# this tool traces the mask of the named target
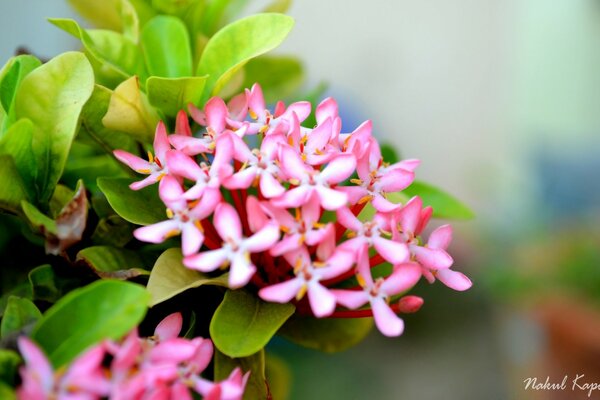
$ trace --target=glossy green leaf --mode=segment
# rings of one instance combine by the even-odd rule
[[[35,322],[41,317],[41,313],[32,301],[28,299],[15,296],[10,296],[0,325],[0,337],[5,338],[9,335],[18,332],[26,326]]]
[[[87,138],[95,143],[101,148],[112,155],[112,151],[116,149],[120,149],[131,152],[136,151],[137,145],[135,139],[126,133],[106,128],[102,122],[103,117],[107,113],[110,101],[112,95],[112,91],[100,85],[95,85],[92,95],[84,107],[81,114],[81,128],[78,139]]]
[[[273,103],[291,95],[299,88],[302,83],[304,76],[302,66],[300,62],[297,58],[285,56],[262,56],[251,60],[245,65],[245,76],[243,86],[249,88],[257,82],[261,85],[266,102]]]
[[[84,30],[76,21],[69,19],[58,19],[48,19],[54,25],[75,37],[81,40],[86,53],[93,68],[98,82],[109,87],[113,87],[133,75],[146,76],[145,68],[140,50],[135,43],[123,35],[113,31],[101,30]]]
[[[283,327],[279,330],[279,335],[299,345],[309,348],[330,353],[342,351],[347,349],[357,344],[365,338],[370,331],[373,325],[372,319],[368,318],[343,319],[329,318],[318,319],[313,317],[304,317],[296,316],[289,319]]]
[[[110,338],[115,340],[120,338],[138,325],[146,313],[149,300],[149,295],[143,286],[121,281],[109,280],[101,280],[68,293],[46,312],[36,325],[32,333],[32,337],[48,355],[50,360],[55,367],[59,367],[67,363],[90,346],[104,339]]]
[[[36,230],[45,234],[49,234],[56,235],[57,231],[57,225],[55,220],[49,217],[40,211],[40,210],[30,203],[24,200],[23,200],[21,205],[23,212],[25,216],[29,222]]]
[[[69,186],[75,186],[78,180],[82,180],[87,188],[94,193],[98,193],[97,181],[98,177],[108,176],[116,178],[125,178],[132,175],[129,172],[131,171],[118,162],[112,153],[94,156],[70,157],[63,173],[62,181]]]
[[[61,288],[58,287],[57,282],[57,278],[51,265],[47,264],[44,264],[33,269],[29,272],[28,277],[32,290],[33,299],[46,301],[52,303],[62,296]]]
[[[226,10],[232,1],[233,0],[210,0],[203,8],[202,17],[200,22],[199,27],[203,33],[207,36],[212,36],[218,29],[221,24],[225,18]]]
[[[71,201],[75,194],[75,191],[64,185],[60,184],[56,186],[56,187],[49,204],[50,218],[56,218],[64,207]]]
[[[228,278],[227,274],[214,278],[209,277],[197,271],[185,267],[182,262],[183,257],[179,248],[173,248],[165,251],[157,260],[151,272],[147,287],[152,297],[151,306],[154,306],[190,289],[199,287],[205,285],[210,285],[226,287]]]
[[[39,189],[39,204],[47,204],[63,171],[70,147],[79,125],[79,115],[81,110],[93,91],[94,78],[92,68],[83,54],[78,52],[68,52],[56,57],[27,75],[22,82],[15,99],[15,110],[17,119],[24,118],[30,119],[35,127],[33,135],[33,152],[36,158],[38,173],[36,181]]]
[[[21,363],[21,359],[15,351],[3,349],[0,349],[0,383],[4,383],[12,386],[15,382],[15,379],[17,376],[18,367]],[[0,396],[3,400],[8,397]],[[0,395],[3,393],[0,390]]]
[[[283,324],[295,312],[295,307],[291,304],[268,303],[243,290],[228,290],[225,295],[223,301],[216,310],[210,325],[210,333],[215,346],[222,352],[231,357],[245,357],[255,353],[264,347]]]
[[[207,77],[203,77],[166,78],[156,77],[151,77],[147,80],[146,85],[149,102],[155,107],[159,109],[169,116],[174,116],[181,110],[187,110],[189,103],[199,106]]]
[[[135,8],[129,0],[121,0],[118,4],[118,10],[120,14],[122,26],[123,36],[135,43],[138,43],[139,39],[140,27],[139,17]]]
[[[265,373],[266,366],[265,363],[265,353],[262,348],[258,352],[247,357],[237,358],[231,358],[219,351],[215,351],[214,362],[214,373],[215,381],[221,381],[227,379],[232,371],[238,367],[245,373],[250,371],[249,379],[246,385],[243,398],[244,400],[267,399],[269,394]]]
[[[20,213],[20,207],[21,201],[28,199],[27,190],[23,181],[21,178],[12,156],[8,155],[0,155],[0,180],[3,184],[0,184],[0,209],[16,214]]]
[[[94,25],[98,27],[116,30],[121,30],[121,18],[117,6],[120,0],[104,0],[100,2],[96,0],[67,0],[70,5],[83,17]]]
[[[472,210],[453,196],[438,188],[422,182],[415,181],[401,193],[408,197],[419,196],[423,201],[424,206],[430,205],[433,209],[433,217],[437,218],[452,219],[473,219],[475,215]]]
[[[208,42],[200,59],[197,70],[197,75],[209,75],[206,86],[204,98],[208,98],[212,94],[217,94],[233,75],[237,71],[249,60],[267,52],[278,46],[285,38],[290,31],[294,22],[291,17],[274,13],[272,14],[258,14],[244,18],[226,26],[214,35]]]
[[[105,278],[128,279],[136,276],[149,274],[144,269],[143,261],[136,251],[108,246],[92,246],[79,251],[76,257],[76,262],[83,263],[92,269],[99,276]]]
[[[0,155],[8,155],[12,156],[15,166],[21,178],[27,192],[28,198],[32,199],[36,197],[36,192],[35,181],[37,174],[36,160],[32,149],[32,145],[34,128],[33,123],[28,119],[24,118],[11,125],[0,140]]]
[[[134,76],[120,84],[112,93],[106,115],[103,117],[102,122],[106,128],[118,131],[126,132],[138,140],[144,142],[152,142],[155,132],[156,125],[159,121],[159,117],[155,110],[150,106],[146,97],[140,90],[139,80],[138,77]]]
[[[0,103],[3,110],[10,116],[2,122],[2,131],[13,123],[14,116],[14,112],[11,112],[14,102],[14,98],[21,81],[32,71],[41,65],[41,61],[35,57],[30,55],[20,55],[10,59],[0,73]],[[0,132],[0,138],[4,135]]]
[[[186,27],[180,19],[175,17],[161,15],[163,16],[156,16],[145,25],[141,34],[141,44],[148,71],[151,76],[167,77],[172,78],[193,76],[191,47],[188,32]]]
[[[204,3],[204,1],[192,0],[152,0],[152,6],[157,10],[162,13],[173,15],[178,15],[183,13],[187,11],[189,7],[196,3]]]
[[[130,189],[129,186],[133,181],[126,178],[98,178],[98,186],[105,196],[116,213],[124,219],[132,223],[142,225],[149,225],[166,219],[165,206],[157,195],[157,185],[150,186],[137,191]]]

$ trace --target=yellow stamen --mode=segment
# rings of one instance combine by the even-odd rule
[[[327,264],[325,262],[321,261],[315,261],[314,263],[313,261],[313,266],[317,268],[322,268],[326,266]]]
[[[180,230],[176,229],[174,229],[166,233],[165,238],[166,239],[168,239],[175,236],[179,235],[181,233]]]
[[[166,209],[166,214],[169,219],[171,219],[175,216],[174,215],[173,211],[169,208]]]
[[[254,111],[250,110],[249,109],[249,114],[252,119],[257,120],[258,118],[257,114]]]
[[[358,235],[354,232],[351,231],[346,234],[347,238],[350,238],[348,239],[356,237]]]
[[[355,276],[360,286],[364,288],[365,286],[366,288],[366,282],[363,276],[359,274]]]
[[[296,295],[296,300],[298,301],[302,299],[306,293],[308,288],[306,284],[304,284],[300,289]]]
[[[326,225],[326,224],[318,222],[314,222],[313,224],[313,228],[320,229],[325,227]]]
[[[305,239],[305,236],[306,235],[302,234],[299,239],[298,244],[298,245],[302,245],[304,243]]]
[[[298,257],[294,267],[294,273],[296,274],[301,270],[302,266],[302,259],[299,257]]]
[[[154,158],[152,153],[149,150],[148,152],[148,158],[150,163],[153,163],[154,162]]]
[[[281,224],[280,229],[283,233],[289,233],[290,229],[289,227],[282,225]]]
[[[294,178],[290,179],[289,178],[289,183],[293,185],[297,186],[301,183],[300,182],[298,179]]]
[[[195,219],[194,224],[200,232],[204,232],[204,229],[201,222],[199,221],[201,220],[196,220]]]
[[[371,195],[367,195],[363,197],[358,201],[358,204],[363,204],[371,200],[374,197]]]
[[[137,173],[147,174],[151,174],[152,171],[149,169],[139,169],[135,171],[139,172]]]
[[[307,158],[307,155],[304,153],[302,153],[301,156],[302,161],[306,162]]]
[[[360,179],[351,179],[350,182],[357,185],[362,185],[363,183],[364,182]]]
[[[300,221],[301,219],[301,212],[299,208],[296,208],[295,211],[295,217],[296,221]]]
[[[157,182],[160,182],[166,175],[165,173],[161,173],[157,178]]]

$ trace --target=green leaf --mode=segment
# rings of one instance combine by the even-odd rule
[[[473,219],[475,215],[472,210],[453,196],[434,186],[419,181],[415,181],[408,187],[402,193],[409,198],[415,196],[420,196],[425,206],[430,205],[433,209],[433,217],[437,218],[452,219]]]
[[[70,202],[76,193],[68,187],[59,183],[56,187],[49,204],[50,217],[55,218],[59,215],[63,208]]]
[[[297,58],[282,56],[262,56],[251,60],[245,65],[245,79],[242,87],[250,87],[257,82],[261,84],[265,98],[268,103],[273,103],[281,99],[292,95],[301,85],[304,77],[301,63]]]
[[[0,208],[15,214],[19,214],[21,201],[28,199],[27,190],[15,164],[13,157],[9,155],[0,155],[0,180],[3,184],[0,184]]]
[[[244,18],[228,25],[215,34],[208,42],[200,59],[197,70],[197,75],[209,75],[206,86],[204,98],[208,98],[212,94],[218,93],[231,77],[249,60],[267,52],[278,46],[285,38],[290,31],[294,22],[291,17],[274,13],[272,14],[259,14]]]
[[[116,32],[104,30],[86,30],[80,27],[76,21],[69,19],[48,19],[51,23],[64,31],[81,40],[86,53],[93,68],[98,82],[109,87],[113,87],[133,75],[139,75],[145,77],[146,73],[143,58],[139,49],[135,43],[123,35]]]
[[[71,145],[79,124],[79,115],[85,103],[91,95],[93,89],[94,79],[92,68],[83,54],[78,52],[67,52],[51,60],[35,70],[25,77],[16,95],[15,102],[16,119],[27,118],[31,120],[35,128],[33,134],[33,152],[36,158],[38,171],[37,184],[39,191],[39,204],[47,204],[62,173]]]
[[[245,357],[255,353],[264,347],[283,324],[295,312],[295,307],[291,304],[268,303],[243,290],[228,290],[225,295],[224,299],[215,312],[210,324],[210,335],[216,347],[225,354],[231,357]]]
[[[16,394],[13,388],[6,384],[2,382],[0,382],[0,397],[4,400],[17,400]]]
[[[97,181],[98,177],[109,176],[115,178],[124,178],[130,175],[126,169],[116,159],[113,154],[105,154],[94,156],[87,156],[75,157],[72,151],[65,168],[62,179],[64,183],[70,186],[75,186],[78,180],[82,180],[87,188],[93,193],[99,192],[97,185]]]
[[[292,0],[273,0],[264,10],[263,12],[272,13],[286,13],[292,4]]]
[[[179,247],[165,250],[157,260],[151,272],[147,287],[152,297],[151,304],[152,307],[169,299],[189,289],[196,288],[205,285],[214,285],[223,287],[227,287],[227,282],[228,278],[227,274],[214,278],[209,277],[197,271],[185,267],[182,262],[182,255]]]
[[[43,315],[42,319],[36,324],[32,333],[32,337],[48,355],[51,362],[57,368],[69,362],[90,346],[108,338],[115,340],[120,338],[136,326],[143,318],[147,310],[149,295],[143,286],[121,281],[109,280],[101,280],[71,292],[61,299]]]
[[[215,381],[221,381],[227,379],[232,371],[239,366],[243,374],[250,371],[250,376],[245,388],[243,399],[247,400],[264,399],[268,399],[268,390],[265,373],[266,366],[265,363],[265,353],[263,349],[247,357],[237,358],[231,358],[217,350],[214,359],[214,375]]]
[[[154,135],[156,126],[159,121],[159,117],[156,112],[148,103],[146,96],[141,92],[138,77],[134,76],[120,84],[114,91],[111,97],[106,115],[103,117],[102,122],[106,128],[118,131],[126,132],[141,142],[152,142]]]
[[[342,351],[347,349],[357,344],[365,338],[370,331],[373,324],[372,319],[368,318],[343,319],[327,318],[319,319],[312,317],[304,317],[296,316],[289,319],[279,332],[281,336],[295,343],[308,348],[330,353]]]
[[[81,114],[81,128],[78,139],[86,136],[104,150],[112,155],[112,151],[116,149],[121,149],[130,152],[136,151],[137,147],[135,139],[126,133],[109,129],[105,127],[102,121],[108,110],[110,101],[112,95],[112,91],[100,85],[95,85],[92,95],[84,107]]]
[[[36,160],[33,154],[32,145],[34,127],[32,122],[28,119],[23,118],[15,123],[8,129],[0,140],[0,154],[4,154],[12,156],[16,168],[21,178],[27,193],[27,197],[31,199],[36,198],[36,191],[35,182],[37,174]]]
[[[396,149],[394,146],[388,143],[382,143],[380,146],[381,150],[382,158],[386,163],[393,164],[401,160]]]
[[[271,395],[273,399],[288,399],[290,396],[290,390],[292,383],[292,373],[288,364],[281,358],[270,353],[266,353],[266,368],[265,373]]]
[[[192,58],[190,41],[187,29],[183,22],[179,18],[161,15],[163,16],[156,16],[145,25],[141,34],[141,45],[149,74],[155,76],[174,78],[192,76]]]
[[[139,40],[140,24],[137,12],[135,8],[129,0],[120,0],[118,6],[121,18],[123,29],[123,36],[135,43],[138,43]]]
[[[203,5],[204,1],[192,0],[152,0],[152,6],[157,10],[162,13],[173,15],[178,15],[183,13],[187,11],[192,5],[200,3]]]
[[[150,104],[159,109],[169,116],[174,116],[181,110],[186,110],[189,103],[199,106],[207,77],[201,77],[167,78],[155,77],[150,77],[146,82],[148,97]]]
[[[57,279],[52,266],[48,264],[44,264],[33,269],[29,272],[28,277],[32,290],[33,299],[37,300],[41,300],[53,303],[59,298],[61,297],[62,293],[61,289],[57,285]]]
[[[131,241],[133,230],[131,224],[126,221],[117,215],[109,215],[99,221],[93,233],[91,238],[94,243],[98,245],[107,245],[117,247],[122,247]]]
[[[140,190],[134,191],[128,187],[134,181],[126,178],[98,178],[98,186],[106,197],[111,206],[119,216],[132,223],[140,225],[149,225],[166,219],[165,210],[165,206],[158,196],[156,185],[147,187]]]
[[[32,71],[41,65],[41,61],[35,57],[30,55],[20,55],[10,59],[0,73],[0,104],[8,116],[2,123],[2,131],[14,122],[14,112],[11,112],[14,102],[14,98],[21,81]],[[0,138],[4,135],[0,131]]]
[[[51,218],[47,216],[38,209],[33,205],[27,201],[23,200],[21,205],[23,212],[25,216],[29,222],[35,229],[43,234],[47,234],[57,235],[57,226],[56,221]]]
[[[93,246],[80,250],[76,257],[76,262],[84,263],[94,271],[99,276],[105,278],[128,279],[136,276],[149,274],[143,267],[143,262],[138,253],[132,250],[125,249],[108,246]]]
[[[14,351],[10,350],[0,349],[0,384],[5,383],[11,386],[15,385],[14,384],[17,373],[18,367],[21,363],[21,359],[18,354]],[[2,392],[0,389],[0,398],[5,399],[7,397],[1,396]]]
[[[120,0],[105,0],[101,2],[94,0],[67,0],[71,7],[77,11],[82,16],[94,25],[99,27],[116,30],[121,30],[121,17],[119,14],[117,5]]]
[[[41,317],[41,313],[32,301],[28,299],[15,296],[10,296],[0,325],[0,337],[5,338],[9,335],[18,332],[28,325],[37,321]]]

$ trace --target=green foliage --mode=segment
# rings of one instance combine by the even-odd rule
[[[20,55],[9,60],[0,73],[0,104],[4,113],[8,115],[2,120],[2,128],[0,131],[0,138],[2,138],[3,134],[7,127],[13,123],[15,118],[13,108],[15,95],[20,84],[24,78],[32,71],[41,65],[41,62],[35,57],[28,55]]]
[[[9,385],[13,385],[17,373],[18,367],[21,362],[21,360],[18,354],[12,350],[0,349],[0,385],[5,384]],[[4,396],[1,387],[0,390],[0,398],[5,399],[9,398]]]
[[[199,272],[185,267],[182,262],[183,257],[179,248],[173,248],[165,251],[157,260],[151,272],[147,287],[148,292],[151,294],[151,306],[154,306],[178,295],[189,289],[196,288],[201,286],[208,285],[227,287],[228,274],[224,274],[218,277],[212,278],[205,275]]]
[[[294,316],[288,320],[279,332],[281,336],[295,343],[305,347],[330,353],[342,351],[347,349],[357,344],[365,338],[372,328],[373,323],[371,318],[343,319],[330,318],[318,319],[311,317]]]
[[[245,65],[245,73],[243,87],[249,88],[258,81],[261,85],[265,99],[269,103],[273,103],[283,98],[293,95],[298,89],[303,82],[304,76],[301,62],[297,58],[286,56],[263,56],[252,59]]]
[[[215,351],[214,366],[214,376],[216,381],[220,381],[226,379],[235,368],[239,367],[244,373],[250,371],[250,376],[245,389],[243,399],[247,400],[260,399],[264,399],[268,398],[268,390],[265,371],[266,370],[265,353],[263,349],[247,357],[237,358],[231,358],[219,351]]]
[[[138,253],[132,250],[107,246],[90,246],[78,252],[76,258],[76,262],[83,263],[89,267],[99,276],[105,278],[109,278],[126,279],[141,275],[146,275],[149,273],[143,269],[144,264],[142,259]]]
[[[210,325],[210,333],[215,346],[222,352],[231,357],[246,357],[257,352],[265,346],[276,332],[295,311],[295,307],[291,304],[268,303],[243,290],[230,290],[226,292],[222,304],[217,308]]]
[[[104,194],[111,206],[119,216],[132,223],[142,225],[149,225],[166,219],[165,211],[165,207],[158,196],[156,186],[147,187],[137,191],[133,191],[129,187],[133,180],[125,178],[98,178],[98,186]]]
[[[67,52],[51,60],[30,73],[23,79],[15,98],[15,113],[17,120],[21,118],[27,118],[32,121],[34,126],[32,148],[36,161],[38,173],[36,179],[36,185],[38,189],[37,203],[43,206],[47,204],[63,171],[71,145],[77,130],[79,121],[79,115],[83,106],[92,93],[94,80],[93,72],[89,63],[81,53],[75,52]]]
[[[207,77],[193,77],[171,78],[151,77],[147,80],[146,84],[148,95],[148,99],[151,104],[161,110],[167,115],[173,117],[181,110],[187,110],[188,104],[198,105],[201,100]]]
[[[232,76],[249,60],[267,52],[278,46],[285,38],[290,31],[294,22],[292,18],[281,14],[260,14],[247,17],[228,25],[215,34],[208,42],[200,59],[197,69],[197,75],[208,75],[205,98],[218,93]]]
[[[191,76],[193,72],[192,61],[192,55],[190,41],[187,29],[181,20],[175,17],[167,16],[156,16],[145,25],[141,34],[141,45],[149,74],[153,76],[172,78]]]
[[[17,333],[24,328],[38,320],[42,316],[39,310],[30,299],[13,296],[9,296],[7,304],[0,326],[0,338],[5,338],[12,334]]]
[[[21,201],[28,199],[27,190],[15,164],[13,157],[9,155],[0,155],[0,176],[2,179],[2,183],[0,186],[0,208],[15,214],[19,213]]]
[[[120,281],[108,280],[103,280],[75,290],[63,297],[43,315],[34,328],[32,337],[46,353],[54,366],[59,367],[67,363],[90,346],[105,338],[118,339],[137,326],[146,313],[149,296],[144,287],[134,284]]]
[[[437,218],[452,219],[469,219],[474,218],[475,214],[465,205],[453,196],[434,186],[419,181],[415,181],[401,193],[408,197],[417,196],[421,197],[425,206],[429,205],[433,207],[433,217]]]

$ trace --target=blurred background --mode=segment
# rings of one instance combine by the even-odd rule
[[[455,268],[469,274],[475,286],[466,293],[456,293],[439,284],[419,286],[416,291],[427,301],[418,314],[406,316],[406,334],[390,341],[375,332],[362,344],[342,354],[327,355],[276,342],[272,349],[287,359],[293,378],[291,399],[587,399],[587,391],[571,390],[571,380],[584,373],[579,382],[600,382],[600,0],[445,0],[407,1],[371,0],[367,2],[296,0],[290,11],[297,25],[278,53],[296,54],[306,63],[306,91],[326,81],[328,93],[339,100],[347,132],[366,119],[373,119],[376,135],[398,148],[403,157],[422,159],[417,178],[430,182],[461,198],[477,212],[476,220],[454,223],[455,237],[451,250],[456,260]],[[76,17],[63,0],[3,0],[0,4],[0,57],[6,61],[20,45],[45,58],[78,46],[78,42],[44,21],[46,17]],[[525,390],[524,379],[537,377],[539,382],[560,382],[568,375],[566,391]],[[267,1],[254,1],[250,9],[260,9]],[[600,391],[590,397],[600,399]]]

